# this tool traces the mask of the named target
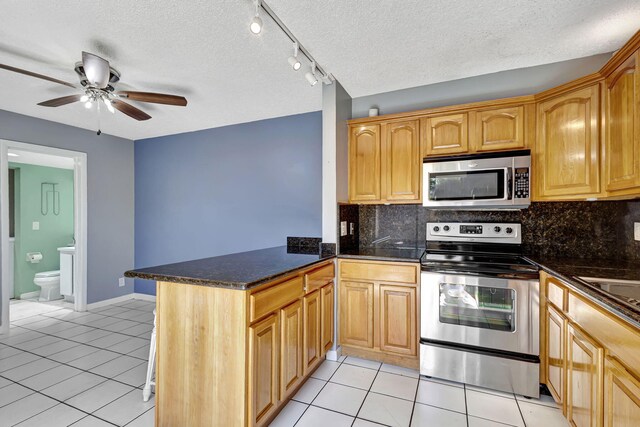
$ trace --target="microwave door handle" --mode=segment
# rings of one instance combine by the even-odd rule
[[[513,198],[513,176],[512,172],[513,168],[509,167],[506,170],[506,200],[512,200]]]

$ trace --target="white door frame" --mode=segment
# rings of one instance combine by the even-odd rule
[[[87,303],[87,168],[87,154],[80,152],[33,144],[0,139],[0,224],[0,246],[1,250],[0,277],[0,294],[2,298],[2,312],[0,318],[0,334],[9,332],[10,286],[8,275],[9,260],[8,253],[9,247],[8,174],[8,150],[13,149],[65,157],[74,159],[74,235],[76,242],[76,249],[74,261],[75,311],[86,311]]]

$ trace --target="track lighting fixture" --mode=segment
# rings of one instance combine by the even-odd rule
[[[259,15],[260,1],[261,0],[256,0],[255,3],[255,15],[252,20],[250,26],[250,31],[254,34],[258,34],[262,31],[263,22]]]
[[[297,42],[294,42],[294,54],[288,58],[288,61],[294,71],[298,71],[301,67],[301,63],[298,59],[298,51],[299,47]]]
[[[311,86],[314,86],[318,81],[316,74],[316,67],[315,62],[312,62],[311,67],[311,71],[307,72],[305,75],[305,77]]]

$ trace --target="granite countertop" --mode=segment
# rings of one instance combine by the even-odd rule
[[[396,248],[369,247],[343,251],[337,255],[340,258],[348,258],[372,260],[410,262],[419,262],[421,257],[424,252],[424,247],[408,247]]]
[[[584,296],[595,302],[607,310],[640,328],[640,307],[633,307],[623,303],[607,293],[576,277],[588,277],[640,281],[640,264],[636,262],[594,259],[546,258],[526,254],[525,258],[539,266],[543,270],[563,280]]]
[[[303,253],[289,249],[285,246],[276,247],[195,260],[132,270],[125,272],[126,277],[145,279],[151,280],[244,290],[249,289],[296,270],[333,258],[334,256],[320,256],[317,250],[313,253]]]

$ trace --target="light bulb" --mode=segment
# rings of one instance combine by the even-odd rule
[[[80,101],[84,103],[85,101],[86,103],[89,99],[89,98],[86,94],[81,96]]]
[[[115,110],[111,103],[111,102],[107,103],[106,103],[108,111],[113,114],[114,112],[115,114]]]
[[[318,80],[314,74],[310,72],[305,73],[305,77],[311,86],[313,86],[317,84]]]
[[[86,109],[90,109],[92,106],[92,102],[90,101],[88,101],[84,104]]]
[[[263,24],[262,20],[261,19],[257,13],[252,20],[250,26],[250,31],[254,34],[259,34],[261,31]]]
[[[289,64],[291,65],[294,71],[298,71],[301,67],[301,64],[299,60],[294,56],[290,56],[288,59]]]

